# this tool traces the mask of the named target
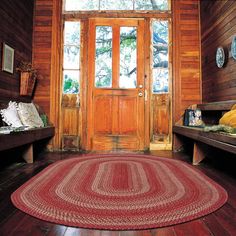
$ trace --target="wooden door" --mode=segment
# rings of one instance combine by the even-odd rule
[[[88,73],[89,73],[88,90],[87,143],[87,150],[104,150],[108,151],[117,150],[144,150],[144,107],[145,103],[144,82],[144,19],[90,19],[89,26]]]

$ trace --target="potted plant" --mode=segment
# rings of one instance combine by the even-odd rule
[[[31,63],[22,61],[16,69],[16,70],[20,72],[20,95],[25,96],[32,96],[32,95],[36,81],[37,75],[37,71],[33,68]]]

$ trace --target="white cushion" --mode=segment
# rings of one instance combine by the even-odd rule
[[[18,105],[18,113],[22,122],[24,126],[35,127],[43,127],[44,125],[42,119],[41,119],[37,110],[34,104],[32,103],[22,103],[21,101]]]
[[[23,126],[23,125],[18,114],[17,107],[17,103],[15,102],[10,101],[7,108],[5,109],[0,110],[1,116],[2,116],[2,120],[8,125],[12,126],[13,127],[18,127]]]

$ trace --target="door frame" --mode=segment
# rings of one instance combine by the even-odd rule
[[[85,150],[91,150],[91,140],[88,134],[91,134],[93,125],[89,123],[93,123],[93,118],[90,117],[93,115],[89,114],[93,111],[89,108],[92,107],[93,96],[91,93],[93,90],[94,83],[91,78],[94,73],[94,68],[90,68],[89,71],[87,67],[87,76],[86,93],[87,93],[86,106],[87,110],[86,111],[86,138],[86,142],[83,142],[85,146],[84,147]],[[149,119],[149,113],[147,116],[147,111],[146,106],[148,106],[148,102],[147,95],[149,90],[147,88],[147,76],[145,72],[146,62],[145,52],[147,43],[143,42],[143,63],[141,75],[143,82],[143,87],[144,85],[143,92],[144,96],[143,101],[143,129],[143,136],[142,143],[145,150],[149,148],[149,142],[147,142],[147,133],[149,134],[149,122],[144,122]],[[96,25],[106,26],[109,25],[111,20],[118,21],[121,25],[128,26],[125,21],[131,22],[130,26],[131,25],[137,25],[138,21],[143,21],[143,35],[145,32],[146,22],[144,18],[90,18],[87,23],[89,27],[88,28],[89,33],[92,29],[90,27],[96,27]],[[95,49],[94,45],[89,45],[90,42],[95,43],[95,34],[92,34],[92,40],[88,40],[87,45],[88,47],[87,60],[90,61],[89,59],[91,55],[94,55],[94,49]],[[139,37],[139,41],[140,39],[143,37]],[[115,73],[119,73],[116,70]],[[137,86],[138,89],[138,84]],[[149,140],[149,135],[148,137]],[[138,83],[138,79],[137,82]]]
[[[159,15],[161,14],[152,14],[148,15],[144,14],[139,14],[138,17],[144,19],[144,30],[145,34],[144,53],[144,83],[145,95],[144,118],[145,122],[144,133],[145,136],[144,141],[144,146],[145,150],[149,150],[151,142],[151,124],[150,126],[151,118],[151,98],[152,100],[151,91],[151,75],[152,75],[150,66],[151,60],[151,52],[150,48],[151,36],[151,23],[152,19],[168,20],[170,23],[170,44],[172,41],[172,30],[171,15],[169,14]],[[81,62],[81,75],[80,79],[81,83],[80,102],[80,116],[79,120],[80,140],[80,146],[81,150],[86,150],[87,144],[87,110],[88,90],[88,64],[87,66],[88,58],[88,51],[89,47],[88,43],[89,31],[89,19],[94,18],[102,18],[99,14],[96,17],[86,14],[80,18],[81,24]],[[172,81],[172,47],[170,47],[170,80]],[[136,19],[137,15],[132,13],[130,17]],[[109,14],[110,18],[116,17],[116,14]],[[171,81],[170,88],[172,94],[172,89],[171,87],[172,83]],[[72,19],[69,16],[66,20]],[[173,100],[173,93],[171,97]],[[106,17],[103,14],[102,17]],[[120,15],[118,18],[122,18]],[[128,16],[127,19],[131,19]],[[172,109],[173,102],[171,106]],[[171,121],[172,124],[172,118]]]

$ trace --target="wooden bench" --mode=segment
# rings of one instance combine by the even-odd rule
[[[26,130],[21,131],[11,132],[8,134],[0,134],[0,151],[4,151],[21,147],[22,151],[22,156],[28,164],[29,163],[33,163],[33,147],[35,143],[40,141],[43,140],[49,139],[53,137],[55,133],[55,127],[51,126],[47,126],[47,127],[34,128]],[[9,103],[4,101],[0,101],[0,108],[6,108],[8,104]],[[4,126],[6,125],[1,119],[1,115],[0,117],[0,126]]]
[[[207,132],[202,129],[204,128],[199,128],[184,126],[180,124],[173,125],[173,132],[175,136],[175,145],[174,149],[177,150],[184,145],[183,137],[193,140],[194,147],[193,148],[193,159],[192,163],[195,165],[199,164],[205,157],[206,151],[206,145],[212,146],[223,150],[232,153],[234,156],[236,153],[236,137],[226,133],[222,132]],[[215,102],[202,104],[198,104],[197,108],[201,109],[202,113],[202,119],[206,125],[214,125],[218,124],[219,120],[225,112],[229,111],[234,104],[236,104],[236,100],[231,100],[229,101]]]
[[[43,140],[44,139],[53,137],[55,132],[55,128],[48,126],[50,127],[36,128],[32,129],[23,131],[15,132],[13,132],[9,134],[0,134],[0,151],[8,150],[14,148],[22,146],[24,146],[24,150],[22,154],[22,156],[28,164],[29,163],[33,163],[33,144],[37,141]]]

